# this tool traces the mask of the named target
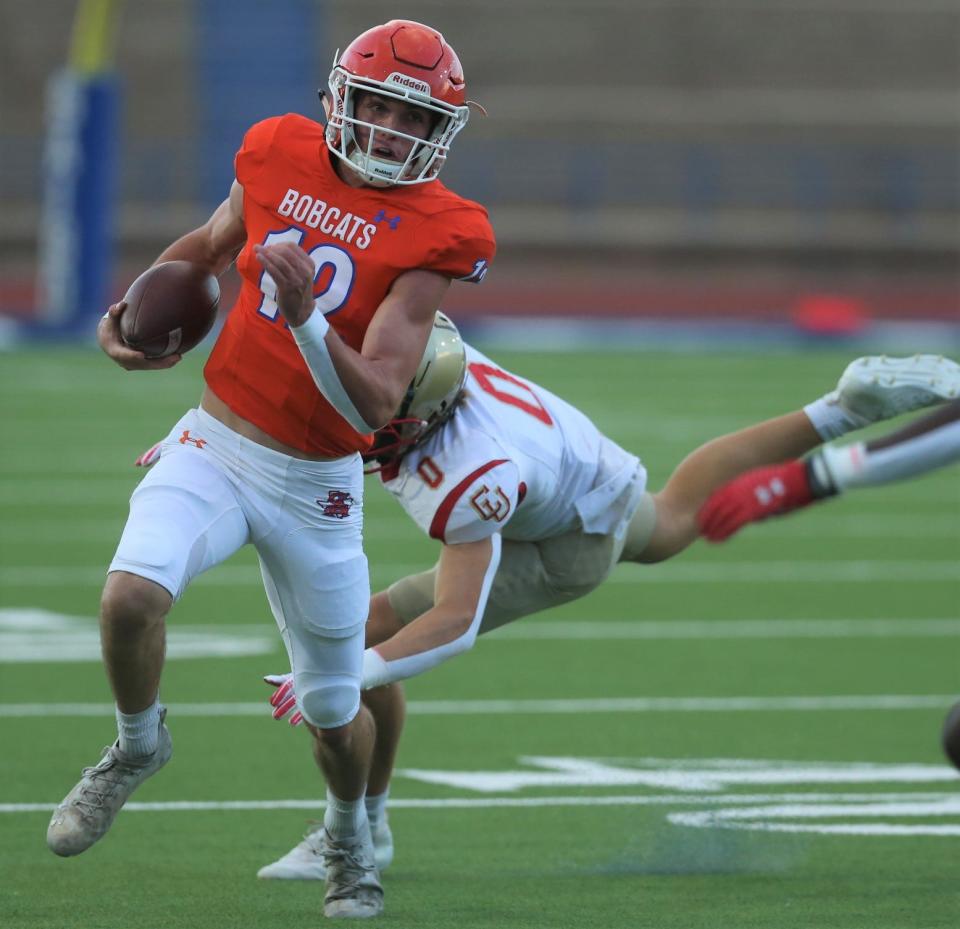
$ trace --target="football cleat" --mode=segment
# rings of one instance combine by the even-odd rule
[[[301,842],[285,855],[276,861],[260,869],[257,873],[257,878],[289,880],[326,880],[326,866],[324,860],[327,833],[321,821],[311,825]],[[372,831],[375,866],[380,871],[386,870],[392,862],[394,855],[393,835],[385,818]]]
[[[377,916],[382,912],[384,894],[374,858],[374,852],[369,825],[366,821],[356,835],[336,840],[325,829],[322,841],[322,855],[327,873],[324,906],[324,916],[331,918],[365,918]]]
[[[885,356],[869,356],[858,359],[847,366],[830,398],[855,419],[862,421],[864,425],[890,418],[960,397],[960,365],[939,355],[915,355],[907,358],[889,358]]]
[[[116,815],[130,796],[143,782],[167,763],[172,755],[172,740],[164,722],[167,708],[161,708],[158,746],[153,754],[143,759],[130,758],[120,751],[118,741],[106,749],[106,753],[97,765],[83,770],[81,779],[54,811],[47,832],[47,844],[55,854],[66,857],[80,854],[104,836],[111,826]]]

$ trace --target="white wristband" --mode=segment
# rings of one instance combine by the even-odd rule
[[[291,327],[291,331],[299,344],[325,341],[326,335],[330,327],[328,320],[321,312],[314,310],[303,324],[297,327]]]
[[[389,673],[386,662],[374,648],[367,648],[364,652],[363,658],[361,690],[365,690],[380,686],[389,682]]]
[[[290,329],[315,383],[321,393],[344,419],[357,431],[363,434],[371,434],[377,430],[369,426],[360,414],[341,382],[328,349],[325,339],[330,327],[329,323],[324,315],[315,309],[302,325]]]
[[[821,449],[818,456],[828,474],[833,486],[837,492],[842,492],[856,482],[865,465],[866,456],[865,445],[862,441],[846,446],[826,446]]]

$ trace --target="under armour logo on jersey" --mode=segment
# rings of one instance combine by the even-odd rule
[[[331,490],[328,494],[326,501],[319,499],[316,502],[322,507],[322,516],[332,517],[338,519],[343,519],[349,516],[351,507],[355,502],[354,498],[347,492]]]
[[[189,430],[184,430],[182,435],[178,440],[180,444],[184,445],[189,443],[194,445],[201,450],[207,444],[207,440],[200,438],[195,438],[191,436]]]
[[[380,209],[373,217],[372,222],[378,224],[385,221],[391,230],[396,230],[401,220],[401,216],[388,217],[384,209]]]

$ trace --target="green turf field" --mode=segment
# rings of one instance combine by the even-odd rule
[[[939,723],[958,688],[960,500],[956,468],[913,483],[868,491],[753,530],[721,549],[696,546],[671,565],[623,567],[592,597],[493,634],[472,652],[409,684],[410,718],[392,796],[397,859],[386,875],[386,926],[411,927],[730,929],[928,929],[960,926],[960,782],[938,752]],[[163,434],[198,395],[200,354],[167,373],[127,374],[93,351],[35,351],[0,356],[3,440],[0,452],[0,925],[6,929],[207,929],[315,927],[321,922],[321,886],[256,880],[255,871],[296,844],[322,793],[304,732],[270,721],[260,674],[286,669],[249,550],[199,580],[173,612],[163,695],[176,748],[172,763],[140,791],[104,840],[77,859],[57,860],[43,842],[49,812],[114,735],[109,692],[97,656],[95,619],[100,585],[124,520],[135,455]],[[847,359],[842,354],[810,353],[760,356],[630,353],[581,356],[496,354],[498,361],[578,403],[607,433],[644,458],[657,488],[686,451],[711,436],[796,407],[830,387]],[[371,482],[367,502],[367,543],[375,586],[430,563],[435,548]]]

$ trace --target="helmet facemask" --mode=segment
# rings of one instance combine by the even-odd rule
[[[466,394],[462,389],[443,411],[426,420],[397,416],[376,432],[372,448],[363,455],[365,475],[377,473],[402,459],[407,454],[422,445],[434,434],[453,416]]]
[[[395,417],[376,433],[373,447],[364,455],[365,473],[374,473],[394,463],[425,442],[453,416],[465,396],[464,385],[467,373],[465,349],[456,327],[442,312],[438,312],[424,354]]]
[[[454,137],[463,129],[469,119],[469,107],[449,104],[430,96],[430,85],[398,72],[391,73],[384,81],[355,76],[338,65],[336,60],[328,82],[331,94],[331,105],[325,135],[328,148],[372,186],[410,185],[427,182],[435,178],[445,162]],[[425,139],[359,120],[355,114],[356,94],[366,92],[420,107],[433,119],[433,126]],[[373,154],[378,134],[386,134],[411,143],[411,149],[403,163],[377,157]],[[369,133],[366,145],[361,147],[355,131],[356,126],[364,127]]]

